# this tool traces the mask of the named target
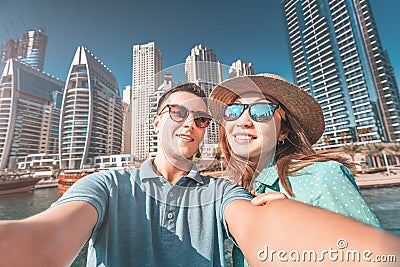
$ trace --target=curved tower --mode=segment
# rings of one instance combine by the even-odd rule
[[[122,103],[116,78],[106,66],[84,47],[78,47],[71,65],[65,87],[61,111],[60,130],[60,159],[62,168],[73,169],[82,169],[94,166],[94,157],[104,155],[119,154],[121,149],[123,116],[122,115]]]

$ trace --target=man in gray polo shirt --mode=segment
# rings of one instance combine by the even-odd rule
[[[243,189],[232,184],[226,180],[200,175],[192,161],[203,139],[206,128],[210,121],[204,92],[194,84],[183,84],[167,92],[159,101],[158,114],[154,119],[154,125],[159,138],[158,153],[155,158],[146,160],[140,168],[121,171],[104,171],[84,177],[76,183],[46,212],[50,214],[62,210],[71,210],[69,216],[63,214],[67,220],[79,221],[75,228],[65,222],[65,243],[75,242],[75,247],[62,244],[57,249],[57,259],[46,266],[55,266],[67,264],[78,251],[85,241],[89,238],[89,246],[87,266],[225,266],[223,242],[228,233],[223,215],[224,207],[233,200],[250,200],[251,196]],[[68,255],[64,249],[73,250]],[[79,242],[71,239],[79,239]]]

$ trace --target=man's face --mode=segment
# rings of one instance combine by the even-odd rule
[[[204,136],[206,128],[200,128],[195,124],[194,117],[194,112],[207,112],[207,108],[202,98],[190,92],[175,92],[169,96],[162,108],[164,108],[167,104],[174,105],[181,105],[188,109],[189,113],[188,117],[183,122],[177,122],[171,119],[168,107],[164,109],[162,113],[154,117],[154,126],[159,138],[159,149],[162,149],[157,153],[163,153],[167,160],[170,159],[177,159],[182,160],[187,159],[191,160],[197,151]]]

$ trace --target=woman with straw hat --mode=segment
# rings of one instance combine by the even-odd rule
[[[224,81],[215,87],[210,96],[210,108],[213,115],[220,126],[219,144],[227,167],[227,175],[241,185],[257,195],[262,194],[251,201],[256,205],[262,205],[271,197],[262,193],[273,192],[280,192],[286,194],[289,198],[347,216],[372,226],[380,228],[379,222],[360,193],[350,169],[352,166],[347,159],[338,155],[314,152],[311,146],[318,141],[325,129],[324,119],[321,108],[318,103],[307,93],[297,86],[274,74],[255,75],[235,77]]]

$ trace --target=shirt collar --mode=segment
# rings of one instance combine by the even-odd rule
[[[278,176],[277,169],[276,171],[275,165],[269,164],[261,171],[261,172],[254,181],[260,183],[271,186],[279,179]]]
[[[139,169],[140,171],[140,178],[141,180],[146,179],[156,178],[163,177],[159,175],[158,175],[153,168],[152,164],[153,158],[149,159],[146,159],[141,165]],[[198,171],[196,166],[193,162],[192,165],[191,169],[187,175],[182,177],[186,177],[195,181],[198,183],[204,184],[202,177]]]

